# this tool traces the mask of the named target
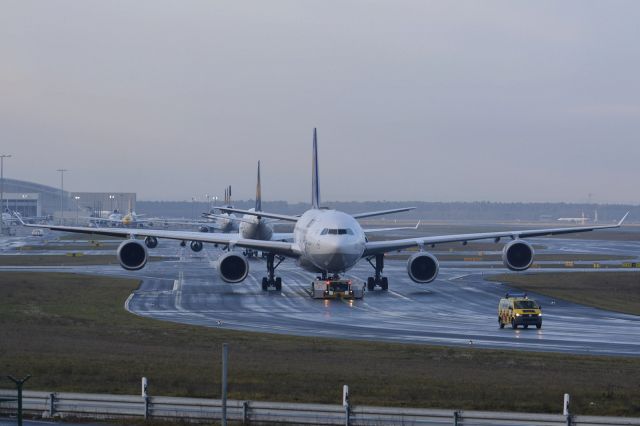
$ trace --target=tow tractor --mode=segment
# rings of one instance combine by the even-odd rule
[[[337,298],[348,299],[361,299],[364,295],[364,284],[361,286],[355,284],[349,279],[341,279],[338,277],[323,279],[319,277],[311,283],[311,297],[315,299],[333,299]]]

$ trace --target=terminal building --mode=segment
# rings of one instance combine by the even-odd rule
[[[76,192],[62,191],[61,189],[41,184],[13,179],[4,178],[1,198],[2,210],[18,211],[23,217],[46,217],[59,218],[64,217],[68,219],[93,215],[107,215],[117,209],[125,214],[130,208],[135,210],[136,193],[124,192]]]

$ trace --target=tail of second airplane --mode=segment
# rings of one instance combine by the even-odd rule
[[[320,209],[320,201],[319,178],[318,164],[317,143],[317,131],[314,127],[313,142],[312,165],[312,209]]]
[[[261,188],[260,167],[260,161],[258,161],[257,178],[256,194],[255,205],[255,211],[260,211],[262,210],[261,205]]]

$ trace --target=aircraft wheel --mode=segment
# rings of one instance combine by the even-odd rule
[[[275,287],[277,291],[281,291],[282,287],[282,282],[281,277],[276,277],[275,280]]]
[[[387,291],[388,289],[388,278],[386,277],[382,277],[381,280],[381,284],[382,290]]]
[[[367,282],[367,290],[369,291],[373,291],[375,286],[375,282],[373,277],[368,277]]]
[[[266,277],[263,277],[262,280],[262,290],[265,291],[267,290],[268,285],[268,281]]]

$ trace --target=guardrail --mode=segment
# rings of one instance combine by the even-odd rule
[[[359,406],[349,407],[326,404],[308,404],[227,400],[227,420],[240,422],[313,424],[332,425],[456,425],[461,426],[492,425],[527,426],[531,425],[616,426],[640,426],[640,418],[581,416],[570,416],[549,414],[469,411]],[[176,397],[67,393],[56,393],[32,391],[23,391],[23,408],[26,413],[46,418],[71,416],[96,419],[149,417],[165,419],[187,419],[193,421],[205,421],[220,420],[222,415],[222,401],[214,399],[180,398]],[[0,390],[0,413],[5,415],[15,413],[16,407],[15,401],[4,400],[15,396],[15,390]]]

